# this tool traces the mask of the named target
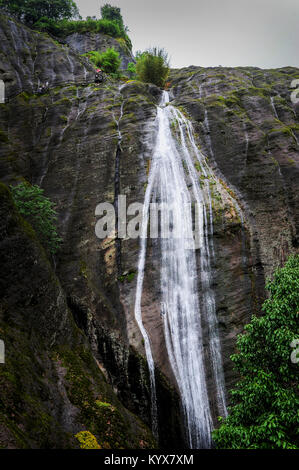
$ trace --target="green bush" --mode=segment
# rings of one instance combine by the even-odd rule
[[[274,276],[274,280],[268,283],[267,288],[270,292],[270,298],[265,301],[262,308],[265,316],[259,317],[253,317],[251,322],[245,328],[245,333],[239,336],[237,343],[239,352],[231,357],[236,369],[240,374],[241,378],[236,387],[231,393],[231,404],[228,417],[221,420],[221,427],[212,433],[216,444],[219,448],[248,449],[271,448],[299,448],[299,396],[298,381],[299,363],[294,364],[291,359],[292,348],[290,343],[299,338],[299,255],[295,257],[290,257],[284,268],[278,269]]]
[[[77,21],[71,20],[73,21],[64,20],[56,22],[43,17],[38,22],[34,24],[34,28],[37,29],[47,31],[58,36],[63,37],[70,35],[74,33],[83,33],[90,32],[106,34],[113,37],[117,38],[122,36],[122,34],[118,24],[112,21],[104,20],[100,20],[90,19]]]
[[[91,51],[83,55],[87,57],[88,57],[89,60],[97,67],[101,66],[100,65],[100,61],[101,53],[98,51]]]
[[[119,69],[121,62],[119,57],[119,53],[112,48],[108,48],[105,52],[101,53],[100,51],[91,51],[83,55],[88,57],[93,63],[97,67],[101,67],[104,72],[117,76],[119,75]]]
[[[117,74],[119,73],[119,69],[121,62],[121,58],[120,60],[119,53],[113,48],[109,48],[104,52],[99,55],[99,61],[97,65],[101,67],[104,72],[112,74]]]
[[[58,236],[55,225],[57,218],[57,214],[53,208],[53,203],[48,198],[43,195],[43,189],[36,185],[32,186],[28,183],[22,183],[11,188],[14,201],[21,214],[32,226],[36,232],[42,244],[49,253],[54,254],[57,250],[61,241],[61,240]]]
[[[169,73],[169,62],[167,54],[164,49],[154,48],[146,51],[142,53],[137,53],[137,61],[136,68],[137,78],[143,82],[152,83],[159,87],[165,86],[164,85]]]

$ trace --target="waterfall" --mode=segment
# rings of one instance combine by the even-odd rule
[[[274,114],[277,120],[278,119],[279,119],[276,109],[274,101],[274,97],[272,95],[270,98],[271,104],[271,106],[273,110]]]
[[[169,96],[167,92],[163,92],[162,100],[157,112],[157,136],[143,209],[143,220],[141,230],[141,245],[139,258],[135,310],[135,316],[143,337],[150,374],[152,397],[152,409],[153,429],[157,433],[157,410],[155,380],[155,370],[149,335],[143,324],[141,304],[146,254],[146,239],[150,213],[151,203],[158,203],[169,210],[161,212],[161,227],[165,227],[169,221],[172,228],[167,235],[160,237],[161,255],[160,275],[161,291],[161,313],[163,320],[164,334],[169,360],[179,388],[186,425],[189,448],[210,448],[211,444],[212,419],[207,387],[207,365],[204,358],[203,325],[207,328],[209,349],[209,366],[212,370],[217,396],[218,413],[226,416],[225,390],[220,341],[218,331],[214,294],[211,288],[211,259],[214,253],[213,238],[213,217],[211,196],[209,188],[209,179],[211,175],[204,159],[195,143],[192,125],[179,110],[168,104]],[[192,210],[195,204],[196,209],[195,232],[194,236]],[[199,180],[198,167],[205,180],[202,188]],[[198,276],[197,255],[201,258],[199,264],[200,272]]]

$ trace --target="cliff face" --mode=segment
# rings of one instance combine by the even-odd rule
[[[289,67],[273,70],[263,70],[255,68],[245,68],[227,69],[223,68],[203,69],[195,67],[172,72],[172,88],[176,104],[184,106],[194,120],[199,137],[199,141],[209,159],[210,164],[235,192],[244,208],[245,215],[248,220],[252,238],[256,245],[258,263],[266,276],[270,276],[273,272],[274,267],[284,262],[289,253],[298,246],[298,193],[297,189],[298,175],[298,141],[299,137],[298,114],[298,106],[291,102],[291,82],[299,76],[298,69]]]
[[[1,390],[0,444],[4,446],[74,446],[74,434],[85,428],[95,434],[101,445],[106,442],[112,447],[154,445],[149,431],[130,411],[150,426],[150,386],[142,339],[134,318],[134,308],[139,241],[130,239],[103,241],[95,237],[96,205],[106,201],[115,205],[119,194],[127,195],[127,206],[132,202],[143,202],[155,133],[155,119],[161,91],[154,86],[133,82],[125,84],[110,80],[96,86],[92,67],[80,54],[106,45],[106,37],[86,35],[68,37],[69,48],[0,16],[0,76],[6,83],[8,103],[0,105],[1,179],[6,185],[14,184],[24,178],[33,184],[40,184],[55,203],[59,218],[58,230],[64,241],[53,270],[34,237],[15,212],[6,189],[2,190],[3,223],[2,242],[4,261],[1,279],[3,310],[1,316],[0,337],[5,339],[9,366],[0,367],[0,378],[6,384]],[[296,180],[298,168],[298,109],[290,101],[290,82],[299,76],[298,68],[263,71],[259,69],[190,68],[172,71],[170,95],[174,105],[180,107],[193,122],[196,140],[215,175],[216,184],[211,187],[214,221],[215,256],[212,269],[223,356],[226,383],[228,390],[236,379],[228,356],[234,351],[236,338],[264,298],[264,280],[297,246]],[[182,447],[183,443],[178,394],[167,356],[160,312],[159,271],[159,251],[153,241],[149,246],[142,303],[144,325],[150,334],[157,371],[157,385],[160,445]],[[34,420],[39,421],[45,412],[45,432],[30,437],[31,421],[23,419],[22,407],[16,410],[15,384],[20,382],[19,359],[12,344],[26,351],[28,373],[36,377],[22,386],[28,395],[33,394],[42,414]],[[109,402],[124,424],[121,432],[108,439],[110,419],[96,402]],[[90,388],[88,399],[92,413],[85,409],[78,396]],[[40,82],[49,81],[50,91],[39,96],[35,93]],[[69,378],[83,375],[79,390],[74,390]],[[209,389],[213,397],[213,380],[209,376]],[[53,429],[60,428],[62,433],[53,437]],[[33,404],[25,415],[31,417]],[[211,399],[216,419],[217,408]],[[99,422],[105,431],[99,432]],[[18,412],[18,420],[11,419]]]
[[[67,299],[59,281],[32,229],[18,214],[6,187],[1,183],[0,190],[0,220],[1,292],[0,331],[6,345],[6,361],[0,371],[0,448],[79,448],[79,443],[75,436],[86,429],[95,436],[103,448],[143,448],[152,447],[154,443],[151,433],[145,425],[119,402],[112,388],[105,379],[100,365],[91,354],[87,339],[77,327],[67,304]]]

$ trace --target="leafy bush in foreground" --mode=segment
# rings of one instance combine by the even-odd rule
[[[14,201],[21,214],[32,226],[36,232],[40,240],[40,241],[49,253],[54,254],[58,248],[61,240],[58,236],[55,225],[57,218],[57,214],[53,208],[53,203],[48,198],[43,195],[43,191],[38,185],[32,186],[27,183],[22,183],[11,188]]]
[[[239,336],[237,343],[239,352],[231,357],[241,377],[235,389],[231,392],[231,405],[227,419],[221,419],[221,427],[212,433],[216,444],[219,448],[231,448],[235,449],[244,448],[252,449],[263,448],[299,448],[299,388],[298,384],[299,364],[291,360],[291,354],[296,357],[296,352],[291,348],[291,343],[299,337],[299,256],[290,257],[284,268],[278,269],[274,276],[274,280],[268,283],[267,288],[270,292],[270,298],[265,301],[262,308],[264,316],[258,318],[254,316],[251,321],[245,328],[245,333]]]

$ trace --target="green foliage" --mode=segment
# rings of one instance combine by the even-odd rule
[[[130,78],[132,78],[136,76],[136,64],[132,62],[129,62],[127,67],[127,71],[129,74]]]
[[[237,343],[239,352],[231,357],[236,369],[241,374],[241,379],[231,394],[232,405],[227,418],[221,420],[221,427],[212,433],[217,446],[221,448],[246,448],[250,449],[261,448],[299,448],[299,397],[298,380],[299,364],[294,364],[290,358],[292,351],[291,342],[299,337],[299,255],[289,258],[284,268],[278,269],[274,276],[274,280],[268,283],[267,287],[270,292],[270,298],[265,301],[263,305],[264,317],[253,317],[251,323],[245,327],[245,333],[239,336]]]
[[[123,275],[119,276],[118,280],[123,283],[123,282],[127,281],[125,282],[132,282],[134,279],[136,275],[136,272],[134,271],[132,271],[128,273]]]
[[[132,49],[132,44],[130,39],[127,34],[128,30],[129,29],[124,26],[122,17],[120,13],[120,9],[106,4],[102,9],[102,19],[98,20],[95,16],[86,18],[86,20],[81,19],[77,21],[70,19],[78,17],[75,10],[71,16],[65,14],[57,18],[52,15],[48,15],[46,11],[40,12],[44,14],[38,15],[33,22],[34,28],[40,31],[48,32],[57,36],[64,37],[75,33],[79,33],[83,34],[89,32],[105,34],[115,38],[122,39],[130,52]],[[64,0],[58,0],[59,2]]]
[[[104,72],[112,74],[118,74],[121,61],[119,57],[119,54],[113,47],[108,49],[104,52],[99,55],[99,61],[97,65],[101,67]]]
[[[89,450],[93,449],[101,449],[101,448],[96,439],[94,435],[88,431],[81,431],[75,435],[80,444],[80,448]]]
[[[100,65],[100,59],[101,53],[98,51],[90,51],[87,53],[82,55],[88,57],[89,60],[97,67],[101,66]]]
[[[164,85],[169,73],[169,63],[168,56],[164,49],[153,48],[141,53],[137,53],[137,58],[136,71],[138,79],[144,82],[152,83],[160,87],[164,86]]]
[[[11,188],[14,201],[21,214],[32,226],[35,230],[41,242],[48,251],[53,254],[57,251],[61,239],[58,237],[55,225],[58,216],[53,208],[53,203],[48,198],[43,195],[43,191],[38,185],[32,186],[27,183],[22,183]]]
[[[101,9],[101,15],[103,19],[111,21],[114,21],[119,24],[120,28],[123,30],[125,30],[122,14],[121,16],[121,9],[117,7],[114,7],[109,4],[105,4]]]
[[[60,32],[60,36],[66,36],[75,33],[83,33],[90,32],[106,34],[113,37],[121,37],[122,35],[118,24],[112,21],[106,20],[97,20],[90,18],[84,21],[62,21],[57,24],[57,26]]]
[[[70,0],[19,0],[15,1],[7,0],[0,0],[0,7],[13,14],[22,21],[32,25],[37,22],[42,18],[47,18],[51,20],[58,21],[64,19],[69,19],[79,17],[79,11],[74,1]]]

